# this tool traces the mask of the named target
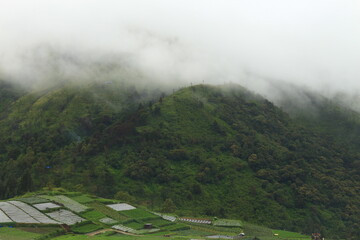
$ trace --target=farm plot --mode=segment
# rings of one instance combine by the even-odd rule
[[[101,227],[97,225],[92,223],[88,223],[88,224],[73,227],[72,230],[76,233],[83,234],[96,231],[100,229],[101,229]]]
[[[175,223],[162,219],[163,218],[159,218],[157,219],[153,219],[148,221],[148,222],[153,224],[154,225],[158,227],[169,226],[167,225],[172,225]]]
[[[136,234],[142,234],[156,232],[161,230],[159,229],[146,229],[136,230],[132,228],[124,226],[124,225],[119,224],[117,225],[112,226],[112,228],[118,230],[131,233]]]
[[[48,199],[62,204],[67,208],[77,213],[83,212],[89,209],[89,208],[63,195],[58,195],[56,196],[43,196],[43,197]]]
[[[43,203],[48,202],[48,200],[44,198],[38,197],[28,197],[24,198],[20,198],[15,200],[19,201],[29,204],[33,205],[34,204]]]
[[[41,223],[48,224],[59,224],[58,222],[51,219],[36,209],[29,205],[25,203],[18,201],[9,201],[7,202],[17,207],[29,215],[36,220]]]
[[[45,202],[45,203],[34,204],[33,206],[41,211],[44,211],[52,209],[60,208],[61,206],[54,203],[49,202]]]
[[[0,211],[0,223],[5,223],[12,222],[12,221],[1,209]]]
[[[168,221],[175,222],[177,218],[173,216],[161,214],[160,213],[152,212],[154,214],[161,217],[166,220]]]
[[[101,219],[100,218],[99,222],[109,225],[112,225],[117,223],[118,221],[115,220],[111,218],[106,217]]]
[[[172,231],[174,231],[187,230],[191,228],[189,226],[182,223],[177,223],[175,224],[174,224],[162,227],[163,230]]]
[[[7,202],[0,202],[0,209],[11,219],[15,222],[22,223],[38,223],[40,222],[36,220],[25,212],[17,207]]]
[[[94,202],[87,205],[89,206],[97,211],[102,213],[118,221],[124,221],[128,219],[128,218],[123,215],[119,214],[120,213],[112,209],[101,203],[97,202]]]
[[[116,211],[123,211],[136,209],[136,208],[126,203],[119,203],[115,204],[112,204],[106,205]]]
[[[138,209],[129,210],[121,211],[121,215],[122,214],[130,218],[137,219],[154,219],[159,218],[159,217],[147,211],[138,208]]]
[[[122,223],[122,225],[136,230],[139,230],[144,228],[144,224],[136,221],[132,221],[127,223]]]
[[[150,220],[149,221],[149,222],[156,226],[161,227],[165,226],[172,225],[175,223],[173,222],[172,222],[165,220],[161,218],[156,219]]]
[[[85,221],[85,219],[78,216],[71,212],[70,211],[61,209],[61,210],[49,213],[47,213],[47,215],[59,222],[69,225],[72,225],[79,222]]]
[[[222,219],[217,219],[219,220],[214,221],[213,225],[215,226],[228,227],[242,227],[242,222],[239,220]]]
[[[95,210],[91,210],[81,214],[82,217],[88,220],[95,221],[95,222],[99,222],[99,220],[106,217],[107,216],[102,213]]]
[[[136,230],[136,234],[143,234],[152,233],[160,231],[160,229],[154,228],[150,229],[146,229]]]
[[[233,236],[221,235],[213,235],[209,236],[206,236],[206,238],[213,239],[234,239],[234,237]]]
[[[136,230],[129,227],[124,226],[124,225],[119,224],[117,225],[112,226],[112,228],[118,230],[126,232],[134,233],[138,233],[137,232]]]
[[[211,232],[213,234],[229,234],[233,235],[233,233],[237,233],[245,231],[241,228],[235,227],[230,228],[228,227],[223,227],[210,225],[204,224],[192,224],[191,228],[193,228],[199,230],[203,230]]]
[[[207,236],[215,233],[213,231],[209,231],[201,229],[202,230],[192,228],[191,229],[183,230],[179,230],[175,231],[176,233],[176,235],[185,236]],[[250,240],[249,238],[248,240]]]
[[[80,203],[83,204],[90,203],[95,201],[94,199],[85,195],[80,195],[78,196],[71,196],[71,199],[75,200],[75,201]]]
[[[268,236],[273,236],[273,233],[271,229],[265,227],[252,224],[245,222],[244,221],[243,228],[244,232],[249,236],[257,236],[260,238]]]
[[[187,218],[179,218],[180,221],[190,222],[191,223],[206,224],[211,224],[212,222],[211,220],[207,219],[203,219]]]

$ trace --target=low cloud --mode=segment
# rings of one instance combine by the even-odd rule
[[[52,1],[46,0],[14,0],[0,2],[0,73],[2,78],[37,86],[49,82],[69,80],[84,81],[102,78],[126,78],[131,81],[163,84],[177,86],[200,82],[214,83],[235,82],[246,86],[255,91],[271,96],[268,86],[275,82],[289,83],[307,87],[329,95],[339,91],[353,93],[360,89],[360,27],[360,2],[356,0],[303,0],[299,1],[279,0],[236,0],[223,1],[217,0],[177,1],[155,0],[150,1],[142,0],[103,0]]]

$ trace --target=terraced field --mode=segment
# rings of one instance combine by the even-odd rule
[[[1,210],[0,211],[0,223],[9,223],[13,221]]]
[[[124,226],[137,230],[143,229],[144,228],[144,224],[136,221],[130,221],[132,222],[124,223],[123,224]]]
[[[83,225],[74,227],[73,229],[72,227],[72,231],[75,233],[83,234],[96,231],[100,229],[102,229],[102,227],[98,225],[91,223],[90,223]]]
[[[97,202],[94,202],[87,205],[88,206],[105,215],[115,220],[123,222],[122,221],[128,220],[128,217],[125,216],[112,209],[101,203]]]
[[[241,232],[245,232],[247,236],[241,239],[253,239],[255,236],[262,240],[291,240],[306,240],[311,238],[302,234],[270,229],[236,220],[210,218],[206,220],[199,218],[185,218],[193,220],[189,222],[179,222],[183,217],[170,216],[170,215],[151,212],[143,208],[138,208],[126,203],[119,203],[114,200],[97,198],[79,193],[68,193],[62,190],[58,191],[35,193],[31,196],[22,197],[0,202],[0,240],[41,240],[45,239],[68,240],[88,239],[95,240],[112,240],[119,239],[138,240],[181,239],[185,240],[192,239],[202,239],[212,236],[225,236],[230,240]],[[148,223],[152,225],[148,230],[144,226]],[[66,224],[62,229],[59,224]],[[49,226],[53,226],[50,230],[46,230]],[[85,234],[97,235],[90,237]],[[66,231],[71,232],[66,235]]]
[[[242,222],[239,220],[222,219],[217,219],[219,220],[214,221],[213,225],[215,226],[232,227],[242,227]]]
[[[82,217],[91,221],[96,222],[100,222],[100,220],[107,217],[106,215],[98,211],[94,210],[91,210],[81,214]]]
[[[47,213],[47,215],[51,217],[57,221],[64,224],[71,225],[84,221],[86,220],[76,215],[70,211],[61,209],[62,210],[54,211],[56,212]]]
[[[121,212],[121,213],[129,218],[136,219],[145,219],[158,218],[160,217],[156,215],[151,213],[148,211],[141,209],[137,208],[137,209],[122,211]]]
[[[63,195],[51,196],[44,195],[41,197],[48,199],[62,204],[67,208],[77,213],[83,212],[89,209],[89,208],[84,205],[83,205],[76,201],[71,199],[68,197]]]
[[[88,196],[84,195],[80,195],[78,196],[71,196],[70,198],[79,203],[84,204],[90,203],[95,201],[96,200]]]

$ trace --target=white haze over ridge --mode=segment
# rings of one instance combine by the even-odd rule
[[[24,82],[42,82],[54,77],[63,78],[84,78],[95,75],[101,76],[98,70],[93,70],[94,64],[101,63],[132,67],[140,70],[145,79],[176,85],[205,82],[210,83],[237,82],[263,94],[268,90],[264,79],[274,79],[328,92],[342,91],[354,93],[360,90],[360,0],[172,0],[0,0],[0,73],[3,78]]]

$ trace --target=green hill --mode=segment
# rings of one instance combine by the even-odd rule
[[[118,83],[96,83],[85,87],[71,86],[61,87],[41,92],[26,94],[14,101],[0,122],[0,167],[1,171],[0,192],[4,198],[46,186],[55,186],[97,194],[104,197],[118,196],[146,206],[150,209],[164,209],[186,216],[215,216],[221,218],[242,219],[248,222],[266,225],[270,227],[309,233],[320,230],[325,236],[337,236],[350,239],[359,235],[360,202],[358,169],[352,169],[358,158],[358,152],[336,139],[330,137],[322,131],[317,131],[301,118],[294,119],[267,100],[236,85],[214,86],[200,85],[182,89],[166,97],[158,91],[151,92],[137,89]],[[319,128],[323,126],[321,121],[311,122]]]

